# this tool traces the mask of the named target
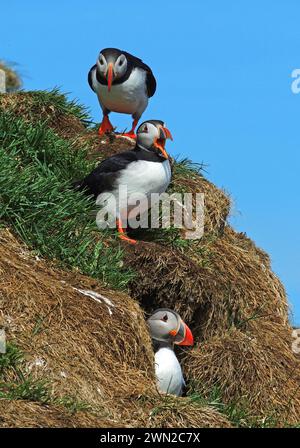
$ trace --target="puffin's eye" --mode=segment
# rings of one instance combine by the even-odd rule
[[[148,129],[147,125],[146,125],[143,130],[144,133],[148,133]]]
[[[165,322],[169,321],[168,320],[168,315],[166,314],[162,317],[161,321],[162,320]]]
[[[122,66],[124,61],[121,59],[119,62],[119,66]]]
[[[101,57],[100,61],[100,65],[104,65],[104,61]]]

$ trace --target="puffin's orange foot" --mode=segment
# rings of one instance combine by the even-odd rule
[[[101,136],[107,133],[113,132],[114,130],[114,129],[107,115],[106,114],[103,118],[102,122],[99,128],[98,133]]]
[[[118,234],[119,238],[123,240],[129,242],[127,243],[136,244],[137,242],[137,241],[132,239],[127,236],[122,226],[122,223],[120,219],[117,219],[116,221],[118,232]]]
[[[127,137],[135,140],[137,136],[136,137],[135,131],[134,133],[136,127],[138,123],[138,120],[136,119],[134,119],[131,130],[129,132],[118,134],[117,137]]]
[[[124,234],[122,233],[120,233],[119,236],[119,238],[131,244],[135,244],[138,242],[135,240],[130,238]]]
[[[133,132],[127,132],[129,133],[125,133],[117,134],[116,137],[118,138],[123,137],[127,137],[135,140],[136,138],[136,134]]]

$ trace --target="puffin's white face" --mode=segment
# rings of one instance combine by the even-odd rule
[[[159,150],[159,154],[166,159],[168,159],[168,156],[165,150],[165,143],[168,138],[172,139],[172,135],[163,122],[156,120],[151,121],[142,123],[139,127],[137,131],[137,145],[145,149],[156,148]]]
[[[159,129],[153,124],[148,122],[144,122],[138,129],[137,134],[137,143],[141,146],[147,149],[154,145],[154,143],[159,137]]]
[[[127,65],[128,65],[126,56],[124,54],[120,54],[117,58],[111,56],[106,59],[104,55],[100,52],[97,62],[97,66],[99,71],[102,76],[107,79],[108,85],[108,90],[110,91],[113,80],[121,77],[126,74],[127,69]]]
[[[127,69],[127,59],[125,55],[123,54],[121,54],[117,59],[115,62],[114,66],[114,70],[115,78],[119,78],[123,76],[126,73]]]
[[[148,324],[149,326],[152,339],[157,341],[170,343],[174,343],[178,345],[193,345],[193,336],[189,327],[185,324],[177,313],[169,309],[157,309],[154,313],[148,320]]]
[[[166,309],[160,309],[155,311],[153,315],[148,319],[148,323],[150,330],[151,337],[155,340],[160,341],[166,342],[170,342],[175,337],[170,334],[173,330],[175,336],[178,330],[178,319],[175,313]]]

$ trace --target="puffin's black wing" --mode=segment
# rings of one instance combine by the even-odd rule
[[[147,90],[148,96],[149,98],[153,96],[156,90],[156,80],[150,68],[150,71],[147,72],[147,76],[146,80]]]
[[[110,191],[117,187],[117,180],[121,173],[127,166],[130,163],[138,160],[135,150],[125,151],[118,154],[110,157],[102,162],[85,178],[81,182],[77,182],[73,184],[74,188],[85,191],[87,195],[92,195],[96,198],[100,193]]]
[[[88,74],[88,82],[91,88],[94,92],[96,92],[95,88],[93,84],[93,74],[96,70],[97,66],[96,65],[96,63],[90,70]]]
[[[156,80],[150,67],[146,64],[140,59],[124,51],[122,53],[126,56],[129,61],[136,67],[138,67],[146,71],[146,79],[147,93],[149,98],[153,96],[155,94],[156,88]]]

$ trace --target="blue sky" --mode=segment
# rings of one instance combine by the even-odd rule
[[[254,0],[250,1],[172,0],[144,2],[138,1],[54,0],[47,2],[28,0],[11,0],[1,3],[0,58],[18,62],[20,71],[24,76],[24,89],[47,89],[57,85],[89,107],[95,121],[100,121],[100,111],[96,97],[90,90],[86,80],[88,70],[95,62],[99,50],[106,47],[122,48],[140,57],[152,67],[158,83],[157,93],[152,99],[143,117],[163,119],[171,130],[175,141],[167,146],[172,155],[181,155],[206,164],[209,178],[230,193],[234,201],[234,205],[231,221],[237,230],[244,231],[271,255],[273,268],[285,284],[294,315],[294,323],[300,325],[300,235],[299,230],[300,212],[299,201],[300,136],[299,127],[300,94],[296,95],[291,92],[291,72],[300,66],[300,3],[296,0]],[[110,121],[122,129],[131,125],[131,117],[113,114]]]

